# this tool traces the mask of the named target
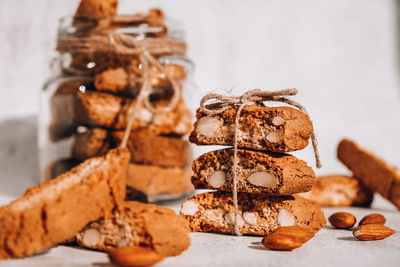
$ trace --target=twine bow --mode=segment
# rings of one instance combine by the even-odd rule
[[[237,112],[235,118],[234,141],[233,181],[233,195],[234,211],[235,223],[234,230],[236,235],[240,235],[238,220],[239,213],[237,195],[237,167],[238,133],[239,121],[242,110],[245,106],[254,105],[258,105],[262,106],[264,101],[269,101],[285,103],[293,106],[297,108],[305,114],[310,119],[309,115],[305,108],[302,105],[287,97],[290,96],[297,95],[298,90],[293,88],[277,91],[263,91],[259,89],[251,90],[238,97],[232,96],[226,96],[215,93],[208,94],[201,99],[200,106],[200,111],[208,115],[213,115],[221,113],[235,106],[238,106]],[[317,167],[320,168],[321,166],[314,129],[312,127],[312,134],[311,138]]]

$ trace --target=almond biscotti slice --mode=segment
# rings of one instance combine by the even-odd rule
[[[318,231],[326,222],[323,212],[318,205],[299,196],[269,197],[261,195],[238,193],[238,206],[240,213],[238,220],[240,233],[244,234],[259,235],[265,235],[270,233],[277,228],[283,226],[291,226],[296,225],[314,232]],[[230,233],[234,232],[234,210],[232,197],[232,193],[217,191],[204,193],[192,196],[182,204],[180,214],[188,221],[192,231]]]
[[[143,82],[142,69],[139,68],[140,62],[138,61],[132,61],[131,65],[135,66],[129,74],[126,69],[122,67],[108,69],[100,73],[95,75],[94,84],[97,90],[117,94],[130,95],[134,92],[137,92],[141,87]],[[152,87],[162,89],[164,92],[172,86],[164,74],[160,72],[157,68],[153,68],[154,76],[152,82]],[[175,64],[164,64],[165,69],[174,80],[181,82],[187,76],[183,66]]]
[[[136,246],[146,246],[155,250],[164,256],[174,256],[180,254],[189,247],[190,243],[189,233],[190,229],[187,222],[172,210],[166,207],[159,206],[152,204],[146,204],[133,201],[127,201],[120,204],[114,211],[111,217],[101,219],[89,224],[75,237],[78,245],[94,249],[105,250],[110,250],[117,247]]]
[[[356,143],[348,139],[343,139],[339,144],[337,150],[337,158],[352,171],[354,175],[358,179],[370,190],[378,193],[392,203],[398,208],[400,208],[400,172],[394,167],[389,165],[377,156],[361,147]]]
[[[238,149],[237,184],[237,192],[260,193],[271,195],[286,195],[310,191],[315,181],[315,175],[313,169],[307,165],[307,163],[290,155],[265,152],[241,149]],[[224,191],[232,191],[233,177],[233,148],[227,148],[206,153],[194,160],[192,167],[194,174],[192,178],[192,183],[196,189],[216,189]]]
[[[127,185],[140,191],[146,194],[151,202],[163,198],[163,195],[175,195],[179,197],[192,191],[193,187],[190,181],[191,171],[186,168],[166,168],[142,164],[129,164],[127,179]]]
[[[259,150],[266,150],[274,152],[288,152],[302,149],[306,147],[311,136],[313,127],[311,122],[307,115],[300,111],[294,108],[284,106],[280,107],[247,106],[243,108],[239,121],[238,134],[238,147]],[[198,145],[234,145],[234,139],[235,119],[237,111],[237,107],[228,109],[221,113],[214,115],[209,115],[202,113],[199,109],[197,112],[197,119],[190,137],[190,141]]]
[[[83,93],[79,91],[76,95],[74,106],[74,114],[73,118],[74,122],[80,125],[91,126],[97,126],[112,129],[125,130],[132,111],[132,106],[136,105],[136,99],[127,99],[109,94],[100,92],[87,91]],[[180,135],[187,134],[191,129],[191,114],[181,99],[172,111],[164,112],[153,114],[142,104],[138,109],[132,126],[132,130],[138,129],[143,127],[147,127],[153,131],[162,134],[167,134],[174,133]],[[154,103],[159,109],[168,105],[168,101],[161,100]]]
[[[88,160],[53,180],[46,181],[37,186],[29,188],[23,196],[0,208],[0,258],[21,257],[29,255],[62,242],[73,237],[86,225],[90,222],[105,216],[111,212],[115,205],[123,201],[125,194],[126,172],[130,157],[129,150],[119,148],[108,152],[105,156]]]
[[[327,176],[322,176],[317,178],[314,186],[312,190],[308,192],[304,193],[300,193],[299,195],[312,201],[322,206],[356,206],[369,207],[373,199],[373,193],[368,189],[357,179],[352,177],[337,175],[329,175]]]
[[[190,144],[184,139],[179,136],[160,136],[147,129],[141,129],[136,131],[131,131],[128,141],[127,146],[131,153],[131,162],[136,163],[152,165],[162,167],[178,167],[182,168],[188,166],[192,160],[192,154]],[[119,146],[122,141],[124,135],[124,131],[110,131],[100,128],[87,129],[83,132],[76,135],[72,149],[72,157],[78,160],[84,160],[94,156],[103,155],[110,148]]]

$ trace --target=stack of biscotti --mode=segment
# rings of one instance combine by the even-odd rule
[[[51,121],[49,127],[49,138],[55,143],[63,143],[67,140],[72,139],[70,158],[57,159],[50,164],[46,172],[46,179],[52,178],[76,164],[92,157],[103,155],[107,151],[120,145],[134,106],[138,105],[127,146],[132,154],[127,180],[127,185],[144,193],[152,200],[161,195],[178,196],[190,192],[193,188],[190,182],[190,164],[192,157],[190,144],[182,137],[190,132],[192,124],[191,114],[181,96],[176,105],[169,111],[152,113],[143,103],[137,103],[137,95],[144,82],[143,63],[139,54],[122,54],[105,45],[85,50],[70,44],[81,43],[82,48],[91,40],[102,42],[104,38],[116,38],[110,32],[119,30],[134,31],[128,34],[138,35],[137,42],[150,49],[156,47],[161,49],[153,49],[152,55],[164,68],[165,73],[152,65],[152,73],[150,103],[154,108],[161,109],[169,105],[174,92],[169,76],[179,84],[180,90],[187,75],[187,65],[183,64],[185,57],[186,43],[169,38],[162,11],[157,9],[150,10],[147,14],[137,14],[128,16],[116,15],[117,0],[94,1],[90,0],[82,0],[72,22],[76,33],[60,35],[57,48],[60,53],[68,55],[70,59],[62,69],[63,78],[54,89],[50,99]],[[111,18],[108,28],[98,31],[97,27],[104,18]],[[179,49],[169,49],[176,46]],[[141,32],[136,34],[135,29]]]
[[[246,106],[242,110],[239,120],[237,132],[238,149],[237,154],[237,184],[239,217],[235,219],[239,227],[239,232],[243,234],[264,235],[281,226],[297,225],[315,232],[319,230],[326,222],[319,205],[293,194],[310,191],[315,181],[314,170],[303,161],[286,153],[305,148],[312,133],[312,124],[308,116],[299,110],[289,107]],[[196,189],[213,189],[218,191],[204,193],[192,196],[182,205],[180,214],[188,221],[193,231],[233,232],[235,221],[232,187],[233,177],[234,148],[230,147],[206,153],[195,159],[192,166],[194,172],[192,183]],[[234,146],[235,119],[238,107],[234,106],[216,115],[209,115],[198,110],[196,123],[190,137],[190,141],[198,145],[221,145]]]

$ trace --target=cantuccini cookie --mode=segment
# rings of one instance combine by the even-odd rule
[[[51,121],[49,127],[49,136],[52,141],[57,141],[63,138],[69,137],[71,135],[76,132],[77,124],[74,123],[73,118],[74,111],[73,106],[75,95],[79,90],[79,87],[83,85],[85,89],[88,88],[88,89],[93,88],[90,84],[84,81],[71,78],[72,79],[64,79],[55,89],[50,99],[50,103]]]
[[[136,131],[131,131],[127,144],[127,146],[131,153],[131,162],[136,163],[145,164],[163,167],[187,167],[190,163],[192,159],[192,155],[190,146],[188,142],[178,136],[164,136],[156,135],[155,133],[144,128]],[[105,154],[108,149],[119,146],[122,141],[124,135],[124,131],[110,131],[99,128],[92,128],[76,135],[74,143],[72,147],[72,157],[78,160],[84,160],[91,157]]]
[[[149,165],[139,164],[130,164],[128,168],[127,185],[140,191],[148,195],[150,201],[157,199],[164,194],[176,195],[178,197],[193,190],[193,187],[190,182],[191,171],[187,169],[177,168],[166,168]]]
[[[400,208],[400,174],[396,168],[389,165],[381,159],[364,149],[354,142],[348,139],[343,139],[338,146],[337,153],[338,159],[352,171],[354,175],[358,179],[370,190],[378,193],[391,202],[398,208]]]
[[[0,208],[0,258],[21,257],[29,255],[62,242],[73,237],[88,223],[110,214],[114,207],[124,199],[127,168],[131,153],[126,149],[119,148],[109,151],[106,156],[91,159],[52,180],[46,181],[37,186],[29,188],[23,196]]]
[[[360,181],[355,178],[346,176],[338,175],[329,175],[325,176],[317,177],[316,182],[312,190],[308,192],[304,193],[300,193],[299,195],[312,201],[322,206],[356,206],[369,207],[373,199],[373,193],[363,185]]]
[[[47,166],[46,170],[45,168],[44,180],[48,180],[53,179],[65,172],[69,171],[71,169],[79,164],[81,162],[71,158],[65,158],[53,162]]]
[[[306,147],[313,131],[312,123],[306,114],[294,108],[284,106],[278,107],[246,106],[242,110],[238,126],[238,147],[259,150],[266,150],[274,152],[288,152],[302,149]],[[235,122],[235,118],[237,111],[237,107],[233,107],[215,115],[207,115],[198,110],[197,113],[197,119],[190,137],[190,141],[199,145],[232,145],[234,142]]]
[[[105,127],[108,128],[122,130],[126,128],[129,119],[132,111],[131,107],[137,104],[135,99],[126,99],[106,93],[87,91],[83,93],[78,92],[75,99],[73,119],[75,123],[82,125]],[[145,108],[143,104],[137,109],[135,119],[132,126],[132,130],[138,129],[144,127],[155,132],[165,134],[173,133],[178,134],[185,134],[189,132],[191,128],[191,117],[190,112],[181,99],[173,110],[166,112],[162,112],[154,114]],[[161,100],[154,103],[157,108],[162,108],[168,105],[170,102]]]
[[[287,195],[311,190],[315,180],[315,175],[313,169],[307,165],[307,163],[290,155],[265,152],[241,149],[238,149],[237,154],[237,192],[262,193],[270,195]],[[212,151],[207,153],[194,160],[192,167],[194,172],[192,179],[193,184],[196,189],[216,189],[224,191],[232,191],[233,175],[233,169],[232,171],[234,152],[233,148]]]
[[[127,201],[120,204],[113,212],[112,216],[93,222],[88,225],[76,236],[76,240],[79,245],[93,249],[106,250],[110,250],[117,247],[140,246],[150,247],[164,256],[174,256],[180,254],[189,247],[190,243],[189,233],[190,229],[187,222],[172,210],[168,208],[151,204],[147,204],[131,201]]]
[[[95,19],[99,19],[104,18],[108,16],[112,16],[116,14],[118,5],[118,0],[81,0],[75,14],[75,17],[82,17]]]
[[[326,222],[323,212],[318,205],[299,196],[284,196],[277,198],[245,193],[238,193],[238,204],[240,215],[237,220],[239,223],[239,230],[241,234],[262,235],[268,234],[279,227],[296,225],[313,232],[319,231]],[[187,201],[182,204],[180,214],[188,221],[192,231],[234,233],[234,210],[232,196],[230,192],[215,191],[191,196]]]
[[[97,90],[115,94],[128,95],[135,95],[137,91],[141,88],[143,81],[143,77],[142,70],[138,67],[127,67],[132,70],[129,74],[126,69],[122,67],[113,69],[108,69],[100,73],[95,75],[94,84]],[[162,89],[158,91],[164,91],[169,89],[171,85],[165,74],[161,73],[157,68],[153,68],[153,73],[152,87]],[[165,69],[175,81],[181,82],[187,75],[183,66],[175,64],[165,64]],[[134,66],[139,66],[139,61],[130,64]]]

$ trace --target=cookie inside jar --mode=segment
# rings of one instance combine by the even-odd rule
[[[60,173],[89,158],[103,155],[110,149],[120,146],[126,128],[133,112],[134,117],[127,145],[132,155],[129,169],[131,174],[129,187],[142,193],[151,201],[176,198],[193,191],[190,183],[192,154],[186,135],[190,132],[192,123],[192,114],[183,96],[185,91],[190,90],[190,74],[194,65],[186,55],[186,43],[183,38],[184,33],[179,23],[165,16],[162,10],[154,9],[129,15],[117,14],[112,5],[89,11],[85,6],[80,6],[74,16],[63,18],[60,22],[56,45],[57,57],[52,64],[54,76],[45,85],[41,94],[41,111],[39,137],[41,174],[41,180],[52,179]],[[140,181],[136,179],[136,173],[154,174],[141,176]],[[138,99],[139,93],[145,90],[144,99]]]

